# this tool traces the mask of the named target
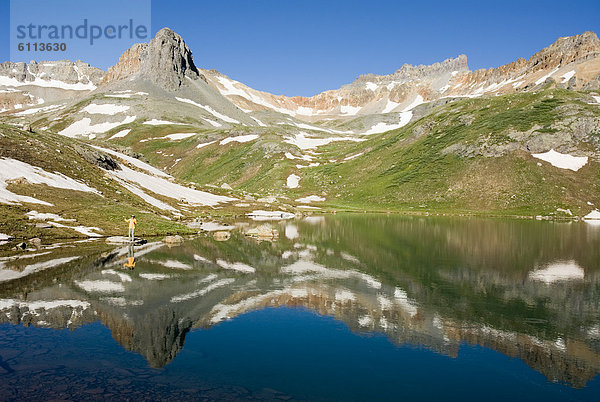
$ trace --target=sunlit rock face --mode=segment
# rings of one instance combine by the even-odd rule
[[[457,358],[461,343],[481,345],[522,360],[551,379],[580,388],[600,372],[600,353],[597,347],[600,337],[597,253],[589,248],[600,236],[583,225],[550,225],[542,222],[462,220],[380,217],[329,217],[318,221],[300,220],[279,224],[279,231],[286,234],[286,226],[295,226],[286,236],[264,242],[234,232],[226,242],[217,241],[211,236],[201,236],[170,248],[158,242],[136,248],[136,269],[123,270],[128,248],[118,248],[91,259],[89,270],[79,264],[77,271],[67,269],[72,262],[29,274],[26,295],[4,282],[0,294],[0,321],[56,328],[74,328],[86,322],[101,321],[124,348],[142,354],[151,367],[164,367],[182,350],[187,332],[197,328],[208,329],[249,312],[266,308],[299,307],[343,321],[354,333],[384,333],[393,344],[421,346]],[[2,260],[3,269],[24,269],[13,260]],[[52,254],[43,254],[26,264],[35,264],[38,258],[52,261]],[[385,233],[385,242],[376,233]]]

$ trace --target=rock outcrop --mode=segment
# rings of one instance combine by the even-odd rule
[[[107,83],[120,80],[137,74],[142,78],[147,79],[164,90],[174,91],[183,85],[186,78],[197,79],[201,76],[193,61],[192,52],[185,43],[182,37],[168,28],[162,28],[148,44],[144,43],[135,44],[131,48],[124,52],[117,64],[109,68],[102,83]]]
[[[67,60],[49,62],[45,61],[39,63],[32,61],[27,64],[23,62],[14,63],[12,62],[5,62],[0,64],[0,76],[15,80],[19,85],[40,85],[49,84],[51,80],[63,83],[64,89],[73,89],[90,90],[95,88],[101,81],[104,75],[103,71],[79,60],[75,62]]]

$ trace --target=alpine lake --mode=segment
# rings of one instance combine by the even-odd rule
[[[406,216],[367,214],[337,214],[268,222],[279,234],[269,239],[245,236],[244,232],[265,222],[238,221],[228,237],[209,231],[168,246],[157,237],[138,247],[110,245],[102,239],[49,245],[0,257],[0,400],[467,400],[600,401],[600,225],[580,222]]]

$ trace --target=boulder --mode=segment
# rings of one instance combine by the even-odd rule
[[[263,239],[273,239],[278,237],[279,233],[277,229],[273,229],[269,224],[264,224],[255,228],[251,228],[244,233],[248,236]]]
[[[226,231],[217,231],[213,233],[213,238],[218,241],[225,241],[229,240],[230,236],[230,233]]]
[[[178,235],[174,235],[176,236],[166,236],[162,241],[168,245],[177,245],[182,243],[184,239],[180,236]]]

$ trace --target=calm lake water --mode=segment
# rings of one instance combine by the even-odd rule
[[[157,240],[136,248],[110,246],[98,241],[26,252],[18,258],[0,256],[0,400],[79,399],[112,399],[411,400],[600,400],[600,227],[582,223],[407,217],[383,215],[336,215],[270,223],[281,233],[274,241],[262,241],[244,236],[241,232],[261,223],[240,222],[227,241],[217,241],[212,234],[202,234],[170,248]]]

